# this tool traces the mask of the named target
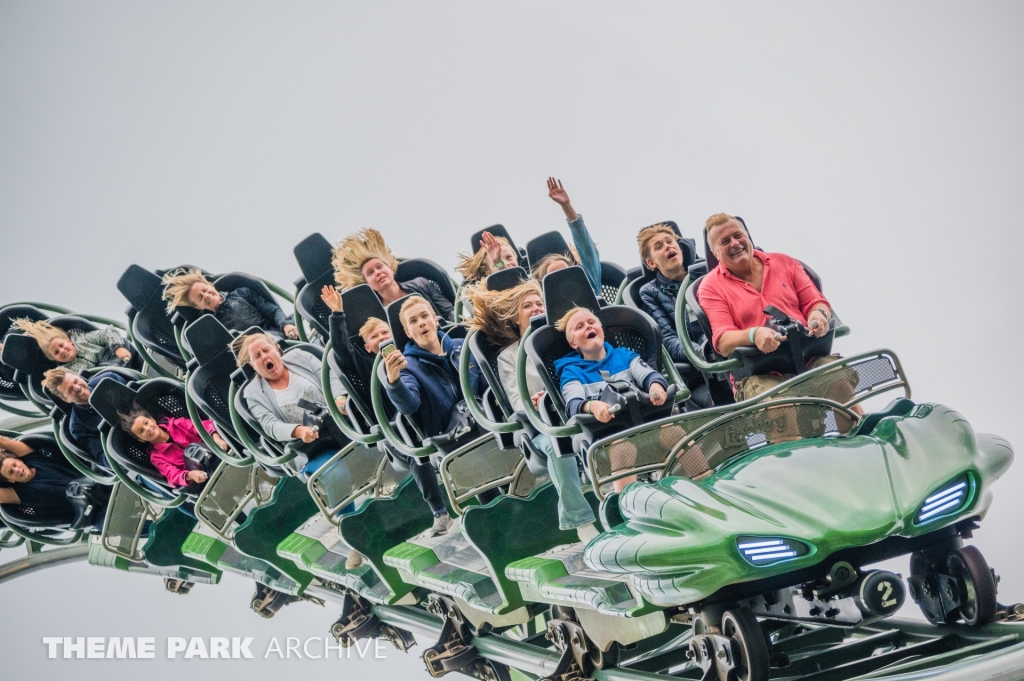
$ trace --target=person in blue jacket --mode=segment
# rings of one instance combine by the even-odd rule
[[[458,371],[459,359],[463,344],[463,339],[453,339],[439,331],[437,317],[430,303],[423,297],[412,295],[402,305],[398,314],[405,332],[411,339],[402,351],[382,349],[387,376],[384,387],[393,404],[402,414],[416,418],[424,437],[433,437],[448,431],[459,404],[463,400]],[[442,503],[437,507],[440,497],[432,488],[437,485],[436,477],[428,476],[431,489],[420,487],[436,518],[430,536],[435,536],[446,533],[451,520]],[[471,363],[471,376],[474,389],[479,391],[482,378],[477,367]]]
[[[601,282],[602,269],[599,252],[587,229],[582,216],[576,212],[560,180],[549,176],[547,183],[550,198],[562,208],[569,226],[573,244],[572,252],[569,254],[557,253],[546,255],[536,263],[532,263],[532,276],[540,282],[548,274],[565,268],[579,265],[583,268],[595,293],[600,299],[602,295]]]
[[[652,404],[656,406],[664,404],[667,398],[667,380],[663,375],[647,365],[637,353],[627,348],[615,347],[606,342],[602,323],[588,308],[576,307],[565,314],[556,324],[556,329],[563,331],[574,352],[554,362],[554,368],[559,380],[560,390],[566,405],[566,415],[570,418],[580,413],[591,414],[601,423],[608,423],[615,418],[610,405],[600,400],[600,395],[608,383],[601,375],[606,372],[610,379],[627,381],[648,393]],[[632,478],[623,478],[614,482],[615,490],[620,491]]]

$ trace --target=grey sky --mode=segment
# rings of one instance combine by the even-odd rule
[[[188,262],[213,271],[245,270],[286,286],[300,275],[290,249],[312,231],[334,241],[364,226],[380,228],[399,255],[428,257],[451,269],[473,230],[501,221],[520,241],[564,225],[560,210],[546,196],[545,177],[559,175],[598,242],[604,260],[636,265],[635,233],[643,225],[670,218],[695,237],[709,214],[724,211],[744,216],[758,245],[801,257],[823,276],[827,295],[854,332],[838,348],[845,353],[889,346],[902,358],[918,399],[956,406],[979,431],[997,432],[1021,446],[1022,369],[1015,348],[1022,337],[1019,216],[1023,213],[1024,6],[1019,3],[736,3],[644,2],[509,3],[1,2],[0,11],[0,303],[37,300],[120,318],[126,303],[113,284],[131,262],[153,269]],[[0,650],[5,668],[35,679],[73,671],[82,678],[119,678],[145,673],[152,678],[211,678],[232,668],[223,664],[85,663],[64,667],[44,660],[43,635],[323,635],[337,612],[298,604],[265,623],[246,610],[250,585],[234,580],[179,599],[163,593],[160,582],[77,565],[0,587],[6,620]],[[1024,600],[1019,533],[1021,465],[998,484],[995,506],[975,541],[1003,576],[1000,591],[1005,600]],[[413,656],[344,666],[356,678],[420,675],[422,645]],[[240,672],[269,679],[281,668],[249,662]],[[323,661],[300,668],[326,671]]]

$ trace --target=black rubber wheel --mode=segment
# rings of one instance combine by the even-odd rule
[[[960,592],[961,605],[958,609],[959,616],[968,626],[979,626],[992,622],[998,609],[997,594],[997,586],[991,570],[980,551],[974,546],[966,546],[949,552],[947,558],[947,570],[950,575],[956,578]]]
[[[618,664],[620,647],[617,642],[613,642],[608,651],[602,651],[595,647],[591,641],[590,646],[589,655],[592,664],[598,669],[605,669],[613,667]]]
[[[729,679],[737,681],[769,681],[770,671],[770,663],[769,650],[763,633],[756,618],[749,609],[743,609],[728,611],[723,615],[721,628],[722,634],[735,641],[737,654],[735,668]]]

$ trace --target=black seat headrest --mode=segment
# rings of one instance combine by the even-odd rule
[[[136,264],[131,264],[117,281],[117,288],[122,294],[137,311],[159,311],[164,316],[164,305],[162,299],[163,290],[160,277]]]
[[[391,330],[395,346],[402,351],[411,340],[405,332],[399,313],[402,305],[410,296],[405,296],[387,305],[386,311],[386,319]],[[381,366],[384,366],[382,361]]]
[[[18,319],[26,318],[32,321],[43,321],[49,316],[34,306],[22,304],[12,304],[0,308],[0,338],[12,330],[13,322]]]
[[[193,355],[201,366],[209,364],[225,352],[229,352],[229,345],[234,338],[231,334],[213,315],[203,315],[185,329],[184,334]]]
[[[501,291],[509,289],[529,280],[529,273],[522,267],[505,268],[486,277],[485,282],[486,288],[491,291]]]
[[[504,226],[500,224],[496,224],[480,230],[473,234],[470,239],[471,247],[471,253],[474,254],[479,250],[482,244],[482,236],[484,232],[489,232],[492,236],[505,238],[516,253],[520,253],[514,241]]]
[[[546,315],[549,323],[553,325],[565,314],[570,310],[576,307],[584,307],[597,314],[600,309],[600,304],[582,267],[575,266],[555,271],[546,275],[543,281],[543,286]]]
[[[332,246],[320,233],[313,233],[294,247],[293,252],[306,281],[311,282],[318,280],[326,273],[331,273],[333,279]]]
[[[27,376],[33,375],[36,371],[36,367],[45,364],[54,364],[46,359],[37,343],[32,337],[19,333],[12,333],[3,338],[3,348],[0,352],[0,361]]]
[[[558,231],[552,231],[540,235],[530,240],[526,245],[527,256],[531,269],[537,266],[545,256],[553,254],[561,254],[571,257],[571,251],[563,235]]]
[[[360,328],[372,317],[387,322],[388,316],[383,305],[378,297],[367,284],[362,284],[346,290],[342,294],[343,305],[346,317],[346,326],[350,338],[356,337]]]
[[[91,393],[89,400],[90,406],[109,424],[113,427],[118,427],[120,420],[119,414],[129,412],[136,401],[137,395],[136,391],[110,378],[103,378]]]
[[[450,278],[445,270],[435,263],[427,259],[418,258],[402,261],[395,272],[395,280],[401,283],[417,277],[423,277],[434,282],[439,288],[444,297],[454,304],[456,297],[455,288]]]

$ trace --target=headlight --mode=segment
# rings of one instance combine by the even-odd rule
[[[810,551],[808,546],[796,540],[778,537],[765,537],[743,536],[737,538],[737,547],[744,559],[753,566],[766,566],[805,555]]]
[[[973,484],[971,478],[967,473],[942,487],[927,498],[916,515],[914,523],[919,525],[952,515],[960,511],[967,503],[970,498]]]

